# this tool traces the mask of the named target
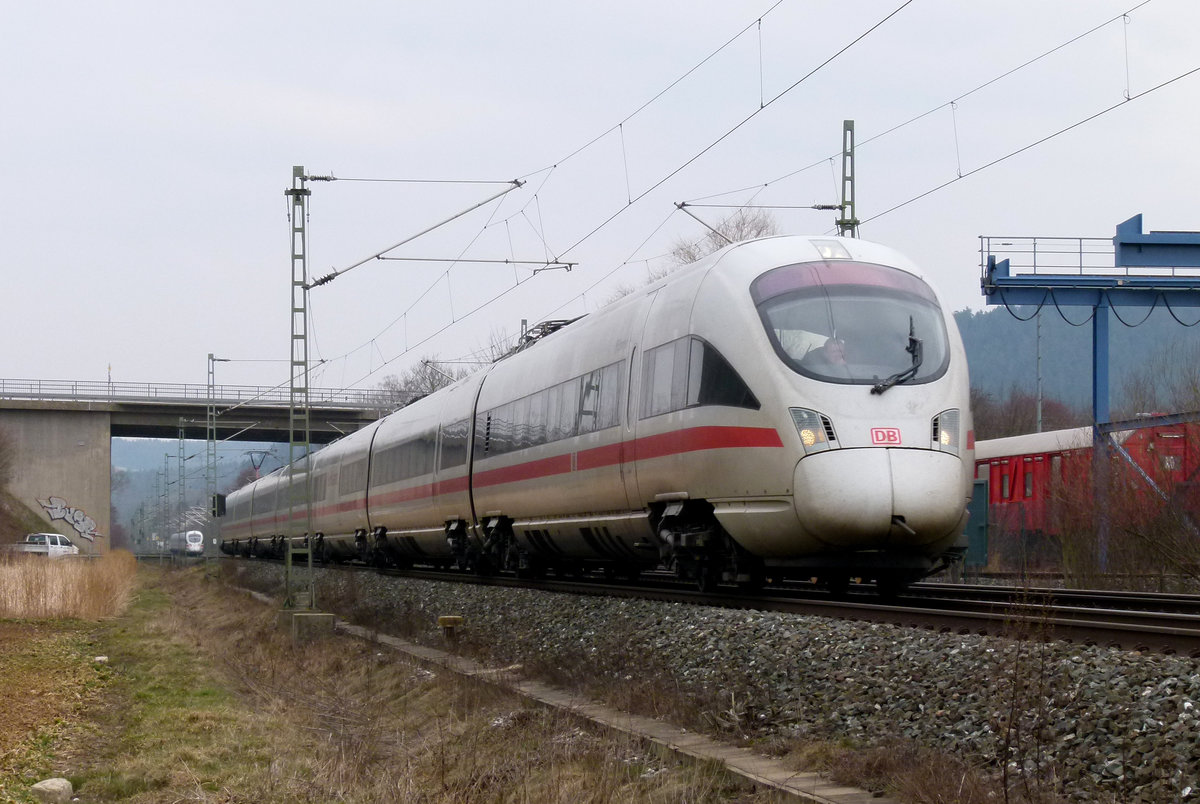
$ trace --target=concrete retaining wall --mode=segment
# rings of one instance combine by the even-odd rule
[[[109,549],[111,487],[110,413],[62,410],[29,411],[0,409],[0,430],[5,432],[16,453],[9,490],[32,510],[41,513],[46,523],[45,530],[66,534],[85,553]]]

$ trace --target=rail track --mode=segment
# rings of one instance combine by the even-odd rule
[[[882,623],[947,633],[987,635],[1062,641],[1127,650],[1200,657],[1200,595],[1185,595],[1008,587],[984,585],[927,583],[914,585],[907,594],[883,600],[869,586],[839,598],[809,584],[770,585],[755,595],[729,588],[704,593],[665,574],[650,573],[634,583],[613,583],[598,576],[569,579],[520,580],[507,576],[483,576],[447,571],[382,569],[353,564],[330,564],[325,568],[344,571],[373,571],[388,575],[446,582],[529,588],[562,593],[648,599],[686,604],[769,611]]]

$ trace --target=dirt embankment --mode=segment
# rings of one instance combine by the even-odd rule
[[[4,488],[0,486],[0,544],[9,544],[22,540],[27,533],[47,530],[45,523]]]

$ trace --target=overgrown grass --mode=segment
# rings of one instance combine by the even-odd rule
[[[94,559],[68,559],[48,560],[43,557],[0,554],[0,618],[42,619],[53,618],[68,618],[94,620],[115,616],[124,611],[132,595],[137,567],[135,558],[126,551],[112,551]]]
[[[29,801],[27,791],[29,784],[62,771],[54,764],[53,747],[75,730],[74,726],[102,692],[108,672],[106,665],[94,661],[95,649],[89,631],[91,626],[77,621],[55,622],[22,622],[0,621],[0,802]]]
[[[293,644],[275,625],[277,611],[205,579],[201,570],[169,571],[143,567],[144,586],[126,616],[95,625],[98,645],[109,656],[102,696],[87,708],[86,716],[43,741],[37,766],[69,776],[84,802],[232,801],[279,802],[569,802],[769,802],[775,799],[727,776],[722,769],[674,761],[634,740],[594,730],[571,717],[532,706],[492,686],[417,667],[378,645],[338,635],[303,645]],[[0,771],[0,789],[19,801],[33,775]]]

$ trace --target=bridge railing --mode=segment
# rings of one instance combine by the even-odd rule
[[[980,236],[980,269],[986,274],[989,256],[1009,260],[1011,274],[1017,275],[1045,273],[1060,275],[1091,275],[1112,273],[1116,270],[1114,264],[1114,246],[1111,238],[1051,237],[1014,237]]]
[[[1200,268],[1186,265],[1180,266],[1116,265],[1116,249],[1112,238],[1060,237],[1014,237],[980,236],[980,273],[986,277],[989,257],[1009,260],[1009,271],[1011,276],[1046,274],[1056,275],[1145,277],[1164,276],[1196,277],[1200,272]]]
[[[52,401],[170,402],[208,403],[209,386],[199,384],[50,380],[0,379],[0,399],[26,399]],[[395,395],[380,389],[335,389],[309,388],[310,405],[316,407],[337,407],[386,410],[396,407]],[[216,385],[214,389],[214,401],[222,407],[241,403],[271,406],[288,406],[291,394],[287,387]]]

